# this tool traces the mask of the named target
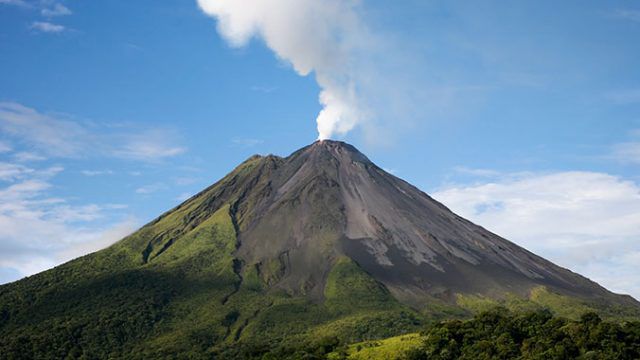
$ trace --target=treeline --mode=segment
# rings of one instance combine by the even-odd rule
[[[422,333],[424,340],[420,347],[403,356],[409,360],[427,359],[431,360],[470,359],[476,360],[491,359],[640,359],[640,321],[619,323],[604,321],[595,313],[585,313],[579,320],[575,321],[553,316],[549,310],[543,310],[522,314],[514,314],[503,308],[499,308],[481,313],[469,320],[454,320],[439,323],[431,326]]]
[[[397,351],[399,360],[500,359],[640,359],[640,321],[615,322],[602,320],[596,313],[586,313],[577,321],[554,316],[548,309],[525,313],[513,313],[502,307],[478,314],[469,320],[449,320],[431,324],[424,329],[414,348],[407,352]],[[132,337],[127,333],[106,333],[73,326],[73,322],[51,325],[50,332],[58,337],[48,336],[39,328],[38,337],[24,333],[19,336],[14,332],[5,331],[0,340],[0,359],[48,358],[87,359],[113,358],[142,359],[154,358],[223,359],[348,359],[357,345],[351,345],[344,341],[344,334],[313,337],[303,333],[286,335],[280,338],[250,338],[231,343],[216,343],[209,333],[189,337],[189,350],[177,352],[155,351],[142,345],[143,339]],[[387,326],[391,332],[406,332],[403,322],[388,321]],[[118,318],[126,330],[134,325],[124,319]],[[115,321],[108,314],[104,314],[103,321]],[[61,332],[61,326],[69,326],[69,332]],[[381,353],[379,359],[388,359],[388,355]],[[366,327],[377,326],[381,324],[361,324]],[[109,322],[105,328],[116,329]],[[100,324],[100,329],[104,330],[106,324]],[[93,336],[82,336],[87,331]]]
[[[400,360],[437,360],[532,359],[546,360],[563,359],[588,359],[607,360],[640,359],[640,321],[616,322],[604,321],[595,313],[586,313],[577,321],[554,316],[548,309],[525,313],[513,313],[503,308],[497,308],[479,314],[469,320],[450,320],[431,324],[421,333],[422,341],[415,349],[397,355]],[[246,343],[228,347],[226,352],[217,353],[219,358],[288,359],[349,359],[350,347],[336,336],[303,341],[288,341],[265,343]],[[380,354],[380,359],[387,359],[386,354]]]

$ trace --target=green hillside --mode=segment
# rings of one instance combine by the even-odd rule
[[[320,342],[336,337],[349,341],[393,335],[397,332],[415,331],[422,323],[419,314],[396,301],[383,286],[370,277],[348,258],[336,258],[325,290],[326,302],[320,303],[268,287],[269,279],[233,256],[238,244],[231,204],[226,204],[194,226],[186,222],[187,215],[207,201],[207,196],[200,196],[173,210],[110,248],[88,255],[32,277],[0,287],[0,352],[8,358],[102,358],[107,355],[118,358],[159,358],[163,357],[206,358],[214,354],[225,354],[230,358],[238,356],[238,352],[258,352],[277,347],[298,347],[301,341],[313,349]],[[207,192],[215,192],[236,176],[251,170],[256,164],[251,159]]]

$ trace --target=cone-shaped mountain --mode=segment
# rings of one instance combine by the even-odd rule
[[[380,169],[354,147],[341,141],[317,141],[284,158],[272,155],[251,157],[219,181],[107,249],[79,258],[49,271],[0,287],[0,351],[23,351],[36,357],[58,349],[62,355],[75,351],[90,357],[108,348],[112,357],[160,357],[169,353],[224,354],[230,346],[256,339],[308,338],[331,334],[350,339],[392,335],[414,329],[429,317],[462,316],[473,309],[473,303],[518,301],[533,306],[548,306],[559,312],[591,308],[611,315],[638,314],[639,305],[632,297],[613,294],[590,280],[550,262],[458,216],[414,186]]]

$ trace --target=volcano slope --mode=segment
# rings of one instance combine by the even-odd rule
[[[638,317],[640,306],[632,297],[613,294],[594,282],[550,262],[458,216],[417,188],[383,171],[351,145],[327,140],[313,143],[284,158],[273,156],[252,156],[223,179],[108,248],[74,260],[53,269],[0,287],[0,353],[13,358],[245,358],[303,343],[313,347],[329,346],[333,336],[350,342],[411,332],[432,318],[463,317],[498,303],[517,310],[547,307],[564,316],[575,317],[588,310],[596,310],[606,317]]]

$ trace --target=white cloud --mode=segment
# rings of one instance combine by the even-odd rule
[[[51,177],[64,170],[61,166],[55,166],[39,169],[35,169],[19,164],[4,162],[0,162],[0,181],[12,182],[32,177],[39,178],[37,179]]]
[[[9,102],[0,102],[0,130],[9,137],[52,157],[73,158],[95,156],[113,156],[129,160],[153,162],[175,156],[186,152],[186,148],[175,144],[175,135],[168,130],[160,128],[152,129],[135,129],[124,126],[117,132],[95,124],[91,126],[81,122],[70,120],[67,116],[45,114],[36,110],[17,103]],[[26,159],[28,152],[23,152],[23,160],[37,160],[34,158]]]
[[[47,177],[52,177],[65,170],[62,166],[52,166],[47,168],[37,170],[37,174],[40,176]]]
[[[28,174],[32,174],[35,170],[22,165],[9,163],[5,162],[0,162],[0,181],[13,181],[22,178]]]
[[[66,261],[105,248],[135,231],[139,225],[136,220],[132,218],[129,218],[125,220],[104,228],[88,236],[90,234],[82,234],[81,240],[75,242],[74,246],[68,247],[59,251],[56,255],[57,261]]]
[[[56,220],[49,220],[37,217],[24,219],[17,216],[6,216],[0,213],[0,225],[10,227],[0,230],[0,269],[7,268],[13,269],[18,274],[12,279],[2,279],[6,281],[14,280],[40,272],[75,258],[104,248],[125,237],[136,229],[138,223],[133,219],[127,219],[104,227],[80,227],[72,226]]]
[[[7,135],[15,137],[32,146],[54,156],[72,157],[77,155],[91,137],[91,135],[88,131],[78,124],[69,120],[62,119],[43,114],[33,109],[17,103],[7,102],[0,102],[0,129]]]
[[[24,152],[19,152],[14,154],[14,158],[19,162],[24,162],[41,161],[46,160],[46,157],[40,155],[36,153],[22,151]]]
[[[59,16],[68,15],[72,14],[71,10],[65,6],[61,3],[54,0],[36,0],[32,1],[22,0],[0,0],[0,5],[8,5],[31,9],[35,9],[40,11],[40,14],[46,17],[52,17]]]
[[[435,192],[433,196],[459,214],[549,259],[595,280],[614,291],[628,293],[640,299],[640,269],[630,259],[640,255],[640,185],[608,174],[592,172],[561,172],[548,174],[506,174],[503,180],[472,185],[450,186]],[[599,271],[610,266],[616,272],[605,272]]]
[[[218,20],[218,32],[233,46],[244,46],[254,37],[263,39],[267,45],[282,60],[289,63],[299,75],[304,76],[313,73],[321,89],[319,100],[323,107],[317,118],[319,139],[345,134],[356,126],[367,122],[371,111],[365,100],[368,88],[373,84],[371,75],[382,77],[388,75],[381,71],[362,73],[372,65],[371,59],[375,57],[374,48],[380,45],[365,25],[360,15],[360,1],[327,0],[323,1],[307,0],[275,0],[271,1],[257,0],[244,1],[198,0],[199,7],[207,14]]]
[[[466,86],[462,84],[448,84],[425,73],[424,62],[418,60],[417,44],[394,33],[380,31],[384,26],[375,21],[375,12],[364,7],[370,3],[358,0],[197,0],[204,13],[216,19],[218,32],[233,47],[247,46],[253,38],[262,41],[275,53],[278,59],[287,64],[300,76],[313,76],[320,88],[319,101],[322,107],[316,118],[318,139],[342,137],[356,129],[360,131],[367,142],[378,145],[388,145],[400,133],[426,117],[440,114],[443,108],[461,108],[451,100],[459,98],[463,92],[478,92],[478,86]]]
[[[459,166],[454,168],[454,169],[457,173],[474,176],[481,177],[495,177],[500,175],[501,173],[497,171],[489,169],[484,169],[472,168],[461,166]]]
[[[46,17],[53,17],[70,15],[73,13],[70,9],[63,5],[59,3],[54,3],[49,6],[41,9],[41,14]]]
[[[72,205],[65,199],[50,196],[49,192],[52,187],[50,179],[62,170],[59,166],[30,171],[17,177],[19,181],[0,189],[0,269],[3,274],[2,280],[7,281],[39,272],[79,256],[102,248],[120,239],[135,229],[136,221],[129,218],[124,220],[104,223],[105,218],[104,210],[123,209],[121,205],[114,204],[100,205],[92,204]],[[12,274],[11,278],[7,278],[7,273]]]
[[[27,2],[24,0],[0,0],[0,4],[5,5],[17,6],[22,7],[28,8],[32,6]]]
[[[44,21],[34,21],[30,26],[30,28],[40,32],[49,33],[60,33],[66,30],[65,26],[59,24],[55,24],[50,22]]]
[[[45,17],[49,18],[53,17],[71,15],[72,11],[61,3],[53,0],[25,1],[27,0],[0,0],[0,5],[8,5],[20,7],[28,9],[32,9],[39,10],[40,14]]]
[[[159,130],[150,130],[134,135],[124,136],[123,144],[113,151],[113,155],[126,159],[146,161],[157,161],[186,153],[186,148],[180,146],[172,145],[172,134],[167,131]]]

